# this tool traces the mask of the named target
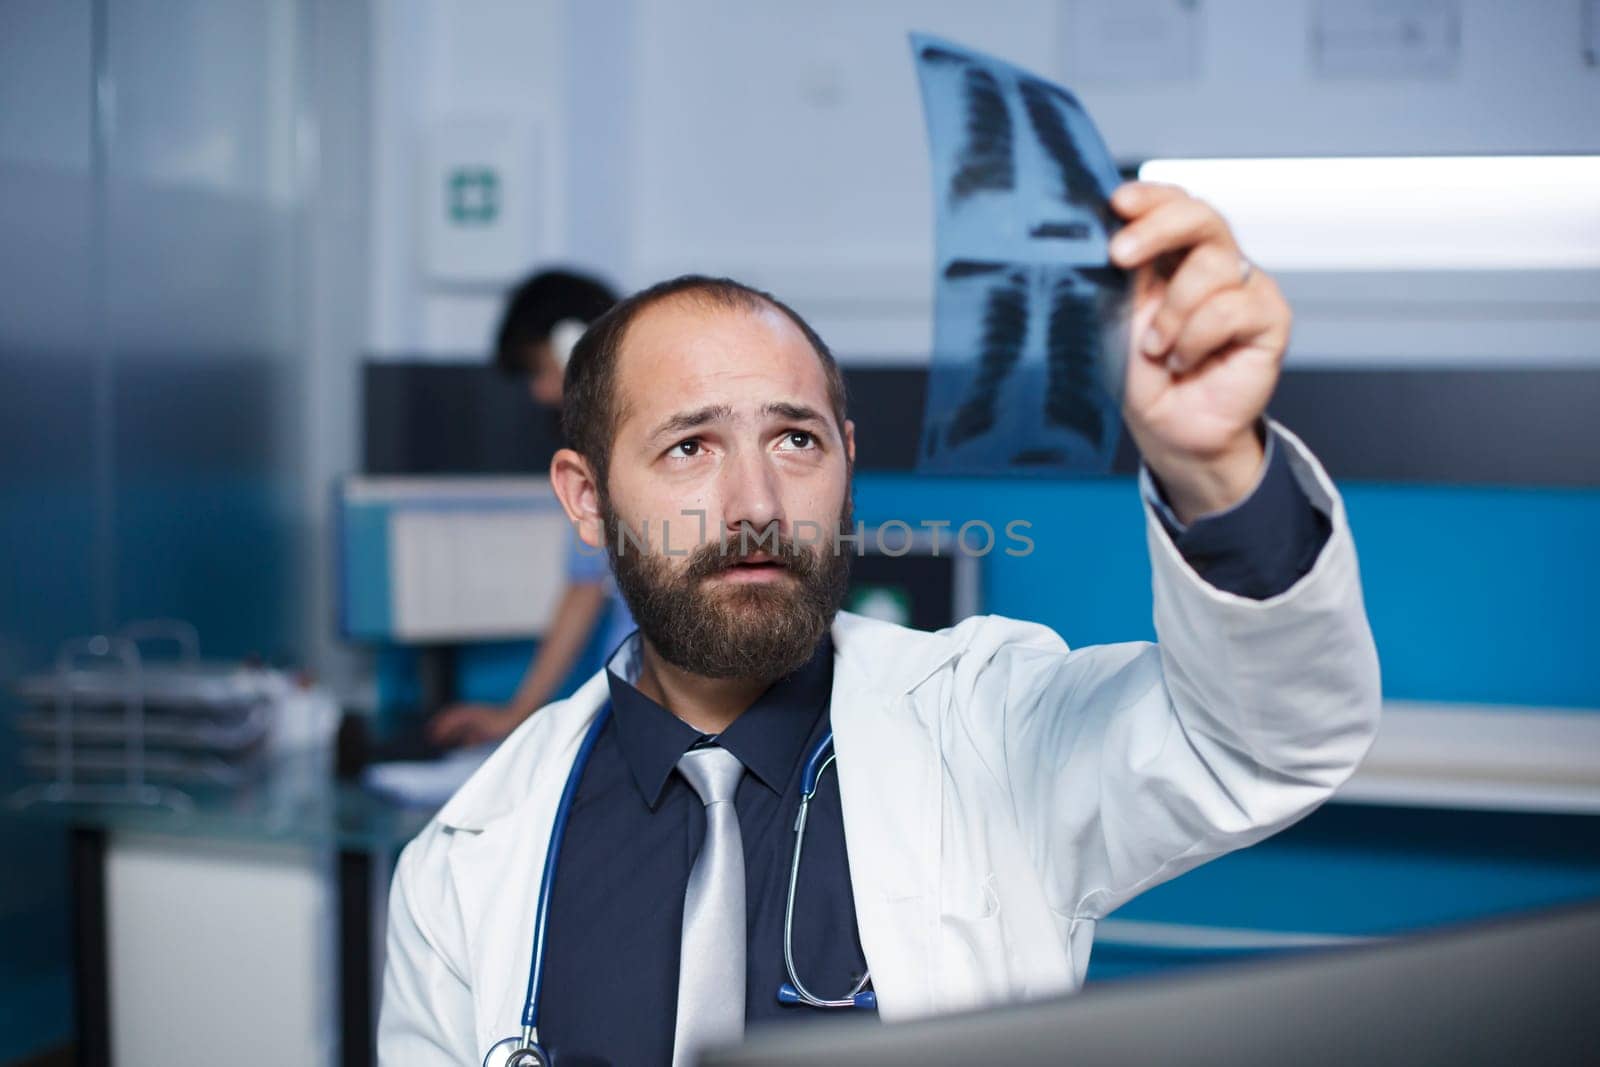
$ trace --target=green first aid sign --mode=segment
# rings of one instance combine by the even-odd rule
[[[493,224],[500,214],[500,196],[501,182],[494,168],[483,166],[463,166],[450,169],[447,178],[447,210],[450,223],[459,226],[485,226]]]
[[[860,583],[852,586],[845,605],[846,610],[871,617],[904,625],[910,625],[912,614],[912,600],[907,589],[900,585]]]

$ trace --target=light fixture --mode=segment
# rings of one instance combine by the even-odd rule
[[[1140,179],[1176,184],[1216,206],[1229,220],[1245,249],[1266,268],[1284,271],[1556,270],[1600,270],[1600,156],[1556,155],[1542,156],[1155,159],[1139,167]]]

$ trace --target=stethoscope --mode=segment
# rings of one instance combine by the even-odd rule
[[[794,825],[795,841],[787,890],[783,934],[784,955],[788,981],[780,986],[776,997],[783,1004],[803,1004],[817,1008],[857,1008],[875,1010],[877,1005],[875,992],[865,989],[870,981],[870,971],[866,972],[848,994],[838,999],[821,998],[810,992],[798,976],[792,952],[793,917],[806,822],[810,803],[817,790],[822,772],[835,761],[831,729],[819,742],[807,759],[802,776],[800,804]]]
[[[593,749],[612,712],[609,700],[602,708],[580,743],[559,802],[548,845],[534,923],[532,952],[520,1034],[498,1040],[485,1055],[482,1067],[487,1067],[500,1049],[505,1051],[504,1067],[552,1067],[554,1061],[539,1040],[538,1028],[548,914],[559,854],[579,783]],[[783,1004],[803,1004],[817,1008],[876,1008],[876,994],[867,988],[871,974],[867,972],[846,996],[836,999],[823,999],[810,992],[796,973],[792,949],[793,915],[808,807],[816,792],[823,771],[835,761],[831,730],[809,754],[802,775],[800,806],[793,828],[796,835],[786,899],[783,940],[787,981],[780,986],[776,997]]]

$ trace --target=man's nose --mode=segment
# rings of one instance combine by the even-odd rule
[[[741,450],[728,457],[721,470],[724,523],[730,534],[737,537],[742,524],[747,524],[760,534],[773,522],[781,525],[783,517],[777,475],[764,452],[759,450]]]

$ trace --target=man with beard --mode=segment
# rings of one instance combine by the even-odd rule
[[[1287,826],[1323,801],[1359,762],[1375,730],[1380,686],[1349,532],[1337,493],[1307,449],[1263,414],[1287,344],[1290,313],[1273,282],[1243,258],[1222,218],[1176,189],[1130,183],[1112,201],[1128,223],[1111,248],[1117,263],[1139,273],[1124,408],[1140,452],[1159,641],[1069,650],[1053,631],[1017,620],[980,616],[933,635],[838,612],[848,567],[854,437],[839,371],[821,338],[776,298],[722,278],[682,277],[629,297],[588,329],[567,370],[564,418],[572,448],[555,456],[551,480],[583,542],[606,550],[640,630],[586,686],[525,722],[406,850],[394,880],[379,1057],[393,1064],[498,1063],[529,1042],[560,1063],[684,1064],[704,1047],[738,1040],[747,1023],[826,1016],[825,999],[894,1019],[1072,990],[1083,982],[1096,921],[1142,890]],[[805,863],[792,883],[789,866],[803,824]]]

